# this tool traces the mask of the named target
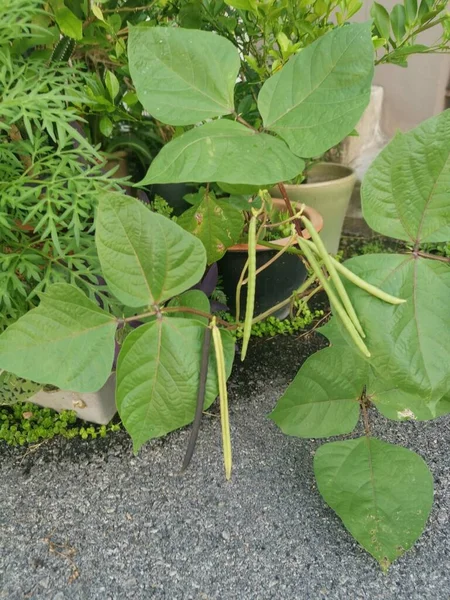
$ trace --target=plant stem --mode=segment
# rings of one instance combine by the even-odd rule
[[[366,393],[366,387],[365,385],[359,400],[362,412],[364,426],[365,434],[366,436],[370,437],[371,433],[368,412],[368,401]]]
[[[184,472],[188,467],[191,461],[193,455],[199,432],[203,411],[208,371],[209,357],[209,353],[210,349],[212,332],[210,327],[205,328],[202,350],[202,354],[200,368],[199,381],[196,410],[190,437],[188,444],[181,471]]]
[[[256,133],[259,133],[259,131],[249,123],[235,111],[234,113],[233,111],[233,115],[238,122],[242,124],[246,127],[250,129]]]
[[[432,260],[435,260],[449,264],[450,262],[450,257],[446,257],[432,254],[420,251],[417,251],[415,254],[418,256]]]
[[[184,307],[164,307],[160,309],[156,307],[154,310],[146,312],[141,314],[128,317],[122,319],[118,319],[118,323],[127,323],[140,320],[148,317],[153,316],[159,313],[164,313],[183,312],[196,315],[201,316],[210,320],[215,316],[211,314],[191,307]],[[231,324],[226,321],[216,317],[216,321],[220,324],[228,329],[233,329],[237,328],[240,324]]]
[[[281,182],[277,184],[290,216],[293,220],[298,236],[303,237],[300,219],[295,217],[295,213],[289,198],[284,184]]]

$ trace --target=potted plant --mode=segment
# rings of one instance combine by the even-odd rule
[[[449,412],[450,375],[444,365],[450,342],[441,332],[450,326],[446,300],[450,286],[449,264],[422,251],[422,244],[449,240],[450,231],[445,196],[448,192],[450,111],[423,124],[418,130],[395,138],[374,164],[363,185],[364,211],[369,222],[381,233],[407,240],[412,246],[406,254],[365,255],[343,265],[330,256],[308,217],[296,214],[281,183],[280,191],[298,236],[289,250],[306,261],[313,274],[302,286],[305,290],[319,282],[330,298],[334,315],[325,331],[332,344],[307,361],[272,418],[288,433],[311,438],[352,433],[361,414],[366,435],[323,445],[315,455],[315,469],[319,490],[358,541],[386,568],[420,536],[432,507],[433,479],[422,458],[407,449],[378,440],[371,434],[370,410],[373,403],[384,415],[398,420],[434,418]],[[116,401],[123,422],[132,437],[135,452],[147,441],[194,421],[191,440],[195,440],[203,411],[219,395],[225,473],[231,477],[231,440],[226,383],[234,357],[235,344],[229,330],[235,327],[207,311],[204,297],[189,290],[203,275],[207,261],[204,243],[174,222],[149,210],[143,203],[120,192],[101,193],[95,224],[96,248],[109,293],[128,309],[119,315],[99,306],[75,286],[63,283],[48,287],[39,304],[0,335],[0,367],[25,378],[83,392],[99,389],[109,379],[114,356],[117,330],[136,320],[141,324],[126,336],[117,361]],[[257,100],[266,131],[254,131],[234,109],[234,86],[241,59],[232,44],[212,33],[171,28],[132,27],[129,50],[130,70],[137,92],[149,112],[174,125],[199,124],[168,143],[153,162],[142,183],[213,182],[229,185],[251,185],[263,189],[277,181],[290,180],[305,168],[301,155],[314,155],[318,136],[330,145],[342,131],[324,129],[330,76],[354,84],[337,87],[335,114],[353,107],[352,118],[356,123],[369,97],[373,62],[371,24],[351,25],[325,34],[308,54],[306,48],[265,83]],[[256,278],[256,252],[261,207],[252,208],[248,228],[247,294],[241,359],[246,355],[253,318]],[[295,94],[296,69],[307,68],[317,77],[317,97],[325,101],[303,106]],[[299,132],[305,109],[315,127]],[[351,129],[355,123],[338,119],[336,128]],[[354,59],[340,64],[342,46]],[[311,240],[302,236],[302,225],[310,232]],[[430,293],[435,301],[430,311]]]
[[[290,306],[284,302],[288,298],[292,298],[295,291],[299,289],[307,277],[307,270],[304,263],[295,255],[288,251],[291,245],[296,246],[296,242],[292,243],[292,236],[296,237],[289,224],[289,214],[286,210],[284,201],[280,199],[273,199],[272,204],[271,217],[263,228],[261,234],[256,245],[256,262],[257,276],[256,280],[254,312],[255,316],[268,312],[281,319],[287,316],[290,311]],[[247,286],[238,286],[248,257],[248,234],[245,230],[239,241],[228,248],[223,257],[219,260],[218,268],[222,281],[223,290],[227,298],[227,305],[232,313],[236,315],[237,306],[244,307],[247,299]],[[308,217],[317,231],[321,231],[323,221],[321,215],[311,207],[298,204],[293,205],[295,211]],[[310,234],[306,229],[302,228],[302,236],[309,240]],[[284,303],[275,313],[272,307]],[[285,225],[278,225],[278,221]]]

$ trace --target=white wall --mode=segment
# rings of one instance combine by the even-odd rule
[[[382,126],[383,130],[388,136],[392,136],[397,129],[404,131],[410,129],[429,117],[439,113],[445,106],[445,93],[450,75],[450,54],[442,55],[414,55],[408,59],[409,65],[407,69],[392,65],[383,65],[376,67],[374,83],[384,87],[384,100]],[[430,29],[422,34],[420,41],[426,45],[436,41],[438,35],[437,30]],[[367,1],[357,16],[358,20],[363,21],[370,18],[370,11],[371,1]],[[395,0],[379,0],[390,11],[396,2]]]

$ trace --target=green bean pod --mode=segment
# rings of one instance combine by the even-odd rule
[[[219,392],[222,439],[224,462],[225,473],[227,481],[231,478],[232,464],[231,433],[230,434],[229,413],[226,377],[225,362],[222,341],[220,331],[213,320],[211,324],[216,360]]]
[[[255,214],[253,214],[250,221],[248,235],[248,275],[246,307],[243,335],[243,342],[241,354],[241,360],[244,360],[246,355],[251,334],[251,330],[254,310],[256,282],[256,253],[257,237],[256,232],[257,218]]]
[[[349,334],[358,348],[368,359],[371,355],[368,349],[345,310],[340,300],[333,290],[309,246],[303,238],[298,237],[298,243],[306,258],[328,296],[330,301],[333,305],[335,310]]]
[[[319,256],[322,259],[325,266],[335,287],[337,293],[340,298],[349,317],[358,332],[362,338],[366,337],[360,322],[346,290],[332,261],[330,256],[325,247],[322,240],[310,221],[304,216],[300,218],[304,224],[317,248]]]
[[[334,258],[335,257],[330,256],[331,261],[338,272],[345,276],[348,280],[368,293],[378,298],[383,301],[394,305],[398,305],[407,302],[407,300],[394,296],[367,282],[358,276]],[[315,244],[305,239],[307,243],[319,257],[319,251]]]

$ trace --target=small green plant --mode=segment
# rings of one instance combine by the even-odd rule
[[[114,432],[121,429],[120,423],[111,423],[107,425],[92,425],[84,424],[77,417],[76,413],[72,411],[63,411],[59,413],[49,408],[45,408],[29,403],[19,403],[9,407],[0,407],[0,440],[12,446],[22,446],[26,444],[37,444],[43,441],[52,439],[56,436],[61,436],[68,439],[79,437],[83,439],[93,439],[106,436],[108,432]]]

